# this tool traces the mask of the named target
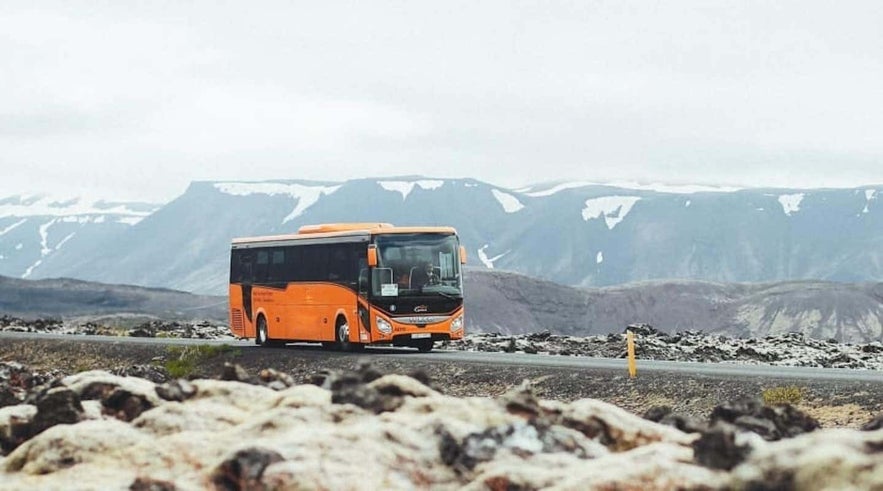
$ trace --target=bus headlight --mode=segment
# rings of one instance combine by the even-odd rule
[[[453,332],[462,330],[464,322],[464,317],[462,314],[452,321],[450,330]]]
[[[390,334],[392,331],[392,327],[390,323],[386,320],[378,316],[376,319],[376,323],[378,331],[384,334]]]

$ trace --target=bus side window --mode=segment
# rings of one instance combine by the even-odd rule
[[[329,247],[328,280],[340,283],[346,283],[348,280],[348,271],[350,268],[347,259],[347,255],[346,246],[342,245],[337,245]]]
[[[302,246],[302,263],[303,269],[297,273],[298,279],[302,281],[328,281],[328,251],[326,247],[319,245]]]
[[[253,265],[254,259],[252,251],[242,250],[236,250],[233,254],[231,273],[231,283],[251,284],[253,281]]]
[[[257,257],[255,269],[254,282],[258,284],[266,283],[268,279],[269,267],[269,252],[266,250],[259,250],[257,253]]]
[[[291,282],[299,280],[299,272],[302,268],[301,261],[302,251],[302,247],[285,247],[285,261],[282,278],[286,282]]]
[[[230,273],[229,283],[232,284],[240,283],[242,280],[242,251],[234,249],[235,250],[231,250]]]
[[[280,283],[284,281],[284,273],[285,251],[281,248],[271,250],[271,258],[268,276],[268,281],[272,283]]]

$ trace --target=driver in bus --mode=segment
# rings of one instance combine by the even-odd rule
[[[435,272],[432,263],[428,261],[424,261],[420,267],[415,267],[411,277],[411,288],[419,288],[428,285],[439,284],[439,279]]]

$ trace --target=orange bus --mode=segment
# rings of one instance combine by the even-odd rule
[[[387,223],[344,223],[303,226],[296,234],[232,239],[229,291],[230,329],[235,337],[253,339],[260,346],[280,345],[289,342],[321,342],[325,347],[351,351],[378,344],[415,347],[422,352],[431,351],[435,342],[462,338],[464,334],[463,282],[461,265],[466,262],[465,249],[460,245],[456,230],[450,227],[396,227]]]

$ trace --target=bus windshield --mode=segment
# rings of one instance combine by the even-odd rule
[[[378,264],[372,274],[372,295],[382,297],[409,296],[429,296],[433,295],[462,298],[462,281],[461,277],[458,241],[456,235],[425,233],[413,234],[393,234],[377,236],[375,241],[378,252]]]

